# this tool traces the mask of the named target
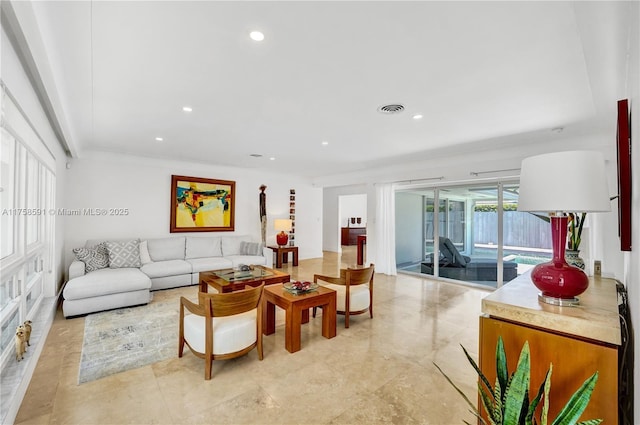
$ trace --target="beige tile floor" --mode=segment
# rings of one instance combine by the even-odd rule
[[[85,318],[66,319],[58,312],[49,334],[40,360],[16,419],[16,424],[375,424],[460,424],[464,420],[473,422],[468,406],[435,368],[433,362],[441,366],[471,399],[475,400],[475,375],[458,344],[464,345],[473,356],[477,356],[480,299],[488,294],[483,290],[434,281],[403,274],[394,277],[375,274],[374,319],[364,315],[352,317],[350,329],[344,329],[344,317],[338,316],[338,335],[331,340],[321,337],[321,319],[313,319],[302,328],[302,350],[291,355],[284,348],[283,315],[279,313],[276,334],[264,338],[264,361],[259,361],[255,350],[238,359],[214,362],[212,381],[203,380],[204,362],[187,351],[183,358],[175,358],[80,385],[77,381]],[[302,260],[298,267],[287,266],[293,278],[311,280],[314,273],[335,274],[342,265],[354,264],[354,250],[348,246],[342,254],[326,253],[323,259]],[[195,295],[196,286],[155,292],[153,302]]]

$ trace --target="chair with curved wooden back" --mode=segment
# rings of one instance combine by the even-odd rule
[[[235,292],[218,294],[198,292],[199,304],[194,303],[183,297],[180,300],[180,316],[178,356],[182,358],[185,342],[195,356],[205,359],[205,380],[211,379],[213,360],[222,360],[242,356],[257,346],[259,360],[263,360],[262,335],[262,306],[261,299],[264,283],[258,287]],[[185,315],[185,308],[192,314]]]
[[[370,266],[365,268],[349,268],[340,270],[340,277],[336,277],[314,274],[314,282],[322,281],[327,283],[321,285],[337,291],[337,313],[345,315],[345,328],[349,328],[349,319],[350,315],[355,315],[364,313],[368,310],[371,318],[373,318],[373,292],[374,270],[374,264],[370,264]],[[314,318],[316,313],[316,309],[314,306],[313,313]]]

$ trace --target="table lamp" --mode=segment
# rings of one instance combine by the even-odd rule
[[[287,233],[291,231],[292,225],[292,220],[288,219],[275,219],[274,224],[275,230],[281,232],[276,234],[276,241],[279,246],[285,246],[288,241],[288,237]]]
[[[522,162],[521,169],[518,211],[549,213],[551,226],[553,257],[552,261],[534,266],[531,275],[531,281],[540,291],[539,300],[553,305],[570,306],[579,304],[578,296],[588,288],[588,277],[580,268],[566,264],[565,253],[567,230],[567,212],[603,212],[610,211],[610,204],[604,158],[598,151],[568,151],[540,155],[526,158]]]

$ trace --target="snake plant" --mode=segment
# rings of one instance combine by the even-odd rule
[[[568,230],[567,249],[572,250],[578,250],[581,242],[581,236],[585,219],[586,217],[586,213],[578,214],[580,213],[568,213]]]
[[[461,346],[467,358],[478,374],[478,390],[482,404],[491,425],[596,425],[601,423],[602,419],[596,419],[577,422],[589,402],[598,377],[598,371],[589,377],[573,395],[554,420],[549,421],[548,415],[552,368],[552,363],[533,400],[529,400],[530,374],[530,354],[528,342],[523,345],[515,372],[509,375],[503,341],[499,338],[496,349],[496,381],[493,387],[463,346]],[[488,425],[480,412],[468,398],[441,369],[438,365],[434,363],[436,367],[453,387],[460,393],[470,407],[472,412],[482,424]],[[536,409],[542,400],[542,406],[539,422],[535,416]]]

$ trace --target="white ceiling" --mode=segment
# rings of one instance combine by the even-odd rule
[[[601,5],[560,2],[320,2],[111,1],[47,1],[32,4],[69,129],[66,143],[80,156],[89,151],[104,151],[273,170],[287,170],[301,176],[314,178],[415,158],[435,150],[450,149],[512,138],[516,144],[523,136],[553,138],[552,127],[563,127],[578,134],[595,131],[615,112],[616,76],[604,72],[615,64],[598,55],[607,50],[605,35],[616,16],[603,16]],[[389,103],[402,103],[406,109],[401,114],[383,115],[376,108]],[[248,37],[250,30],[263,31],[266,40],[257,44]],[[186,104],[194,109],[190,114],[181,110]],[[422,120],[411,119],[417,113],[424,115]]]

